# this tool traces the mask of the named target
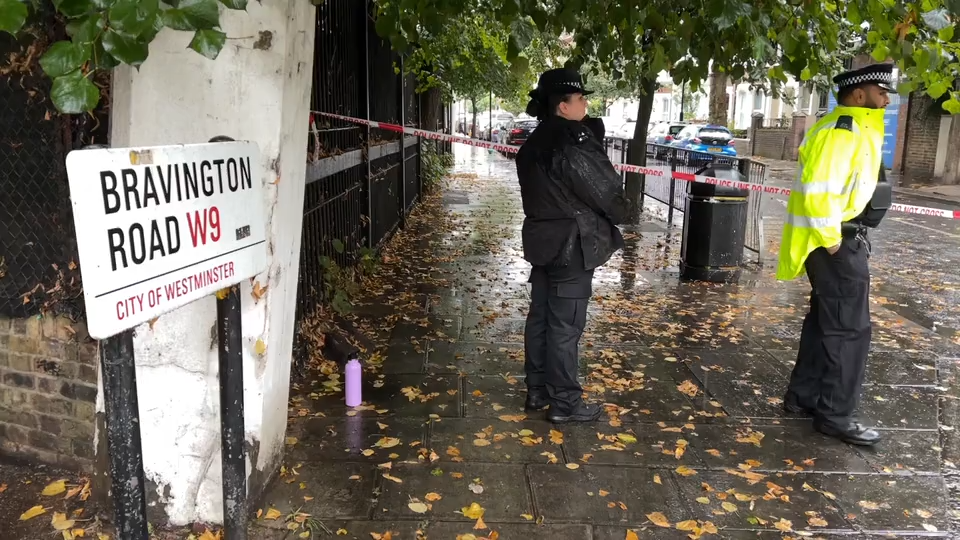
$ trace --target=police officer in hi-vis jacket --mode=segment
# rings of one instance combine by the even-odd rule
[[[878,432],[857,422],[855,413],[859,400],[871,339],[869,304],[870,277],[868,263],[871,248],[867,230],[877,227],[891,203],[891,186],[887,183],[882,165],[882,146],[884,134],[884,109],[889,103],[888,92],[892,92],[892,64],[876,64],[835,76],[838,107],[820,120],[808,131],[799,149],[799,170],[789,199],[777,272],[777,279],[792,280],[806,273],[812,286],[810,309],[803,322],[799,351],[784,401],[784,408],[791,413],[812,415],[817,431],[852,444],[873,445],[881,439]]]

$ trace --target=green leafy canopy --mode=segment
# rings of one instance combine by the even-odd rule
[[[215,59],[224,45],[226,36],[220,29],[220,5],[233,10],[246,10],[247,0],[165,0],[164,5],[158,0],[53,0],[54,7],[67,21],[68,40],[54,42],[40,58],[41,69],[53,80],[51,99],[58,110],[65,114],[77,114],[90,111],[99,103],[100,91],[92,81],[97,70],[108,70],[122,64],[138,67],[146,61],[149,53],[149,44],[164,27],[176,30],[193,32],[194,36],[189,47],[207,58]],[[16,35],[24,26],[29,18],[28,4],[20,0],[0,0],[0,31]]]
[[[845,0],[781,0],[776,2],[735,0],[504,0],[377,0],[377,32],[400,50],[418,50],[426,36],[440,36],[464,18],[481,17],[487,29],[512,29],[517,22],[532,21],[539,32],[571,36],[575,44],[566,61],[575,66],[587,64],[598,67],[620,87],[639,95],[654,90],[658,73],[666,70],[677,83],[686,82],[695,93],[712,69],[727,73],[732,79],[757,84],[777,96],[790,75],[798,80],[825,85],[846,59],[864,51],[879,61],[894,60],[902,74],[901,91],[923,90],[936,99],[947,95],[943,107],[951,113],[960,113],[960,94],[956,82],[960,74],[960,48],[956,30],[960,0]],[[505,60],[515,63],[527,62],[520,42],[524,34],[510,32]],[[443,78],[444,70],[433,71]]]

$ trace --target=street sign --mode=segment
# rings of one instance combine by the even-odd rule
[[[266,267],[266,229],[259,149],[254,142],[219,142],[215,143],[124,149],[85,149],[70,152],[66,160],[79,255],[89,335],[102,340],[257,274]]]

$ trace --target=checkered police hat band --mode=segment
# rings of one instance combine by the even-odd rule
[[[869,82],[889,84],[891,83],[892,78],[890,74],[882,73],[868,73],[853,76],[845,79],[839,84],[842,86],[850,86]]]

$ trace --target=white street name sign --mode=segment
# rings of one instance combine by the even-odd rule
[[[159,147],[75,150],[67,154],[66,165],[72,202],[89,334],[98,339],[109,337],[262,272],[266,265],[266,229],[259,149],[255,143],[239,141]]]

